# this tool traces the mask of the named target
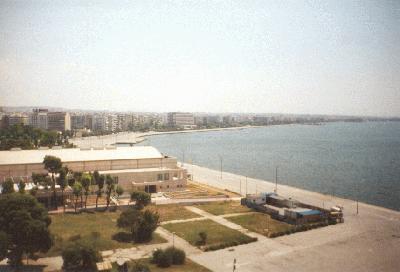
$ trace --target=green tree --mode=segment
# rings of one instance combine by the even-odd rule
[[[36,185],[40,185],[44,183],[46,175],[37,173],[32,173],[32,174],[31,178],[34,184]]]
[[[74,207],[75,209],[75,213],[77,210],[77,205],[78,199],[82,194],[82,186],[80,182],[75,182],[72,188],[73,192],[73,194],[75,197],[75,203]]]
[[[24,181],[21,179],[20,178],[18,185],[18,192],[22,194],[25,193],[25,189],[26,185]]]
[[[64,271],[96,271],[96,262],[100,261],[101,257],[99,252],[93,244],[88,242],[89,241],[81,240],[70,244],[62,250],[63,266]]]
[[[100,178],[100,175],[98,171],[96,169],[93,173],[93,179],[92,179],[95,185],[97,185]]]
[[[60,184],[61,196],[62,200],[61,200],[63,207],[63,211],[65,212],[64,194],[64,192],[66,188],[68,185],[67,176],[68,170],[66,167],[62,167],[59,172],[58,183],[59,186]]]
[[[141,209],[142,209],[146,206],[151,203],[151,195],[148,193],[140,191],[136,191],[131,193],[131,201],[135,201],[135,204],[136,208]]]
[[[6,256],[9,260],[12,266],[17,267],[21,265],[23,255],[32,255],[37,252],[46,252],[49,250],[53,243],[52,237],[48,228],[51,222],[46,210],[34,197],[28,194],[24,194],[10,193],[12,194],[0,195],[0,232],[4,232],[7,237],[7,252]]]
[[[150,268],[146,265],[142,263],[138,262],[135,262],[131,268],[130,268],[129,272],[150,272]]]
[[[81,182],[84,192],[85,198],[85,203],[84,201],[85,210],[87,207],[87,199],[90,191],[91,179],[91,175],[85,173],[82,175]]]
[[[2,194],[6,194],[15,192],[14,187],[14,183],[12,179],[11,178],[7,178],[5,182],[2,185]]]
[[[106,185],[106,200],[107,204],[106,208],[108,209],[110,203],[111,197],[111,195],[115,188],[115,182],[114,178],[109,175],[106,175],[106,181],[105,179]]]
[[[150,211],[151,210],[142,211],[135,208],[129,208],[121,213],[117,221],[117,225],[119,228],[123,228],[131,232],[132,238],[135,242],[144,242],[152,240],[152,235],[158,225],[159,217],[158,213]]]
[[[99,175],[96,182],[98,187],[97,193],[96,196],[96,210],[98,207],[98,201],[99,197],[103,196],[102,195],[104,185],[105,181],[105,176],[103,175]],[[94,177],[96,180],[96,172],[98,173],[96,170],[95,172]]]
[[[57,197],[55,185],[56,185],[55,176],[55,175],[57,172],[58,174],[62,167],[62,163],[60,158],[54,156],[46,155],[43,161],[44,167],[51,175],[52,181],[53,196],[54,206],[56,210],[57,208]]]
[[[119,199],[119,198],[124,192],[124,190],[121,186],[117,185],[115,191],[117,195],[118,199]]]

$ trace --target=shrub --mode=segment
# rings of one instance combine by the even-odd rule
[[[196,241],[196,245],[199,246],[205,245],[207,241],[207,233],[203,231],[202,231],[198,233],[199,237],[199,240]]]
[[[96,269],[96,264],[101,258],[99,253],[92,244],[84,241],[75,242],[70,244],[65,248],[64,248],[62,252],[63,264],[63,269],[66,271],[90,271]]]
[[[135,262],[135,264],[131,267],[129,271],[132,272],[150,272],[150,268],[146,265],[139,262]]]
[[[130,208],[122,212],[119,217],[117,221],[117,226],[125,229],[130,231],[135,242],[146,242],[152,239],[152,235],[158,225],[159,216],[158,213],[150,211],[151,210],[142,211],[134,208]]]
[[[179,265],[184,264],[186,257],[186,255],[184,251],[180,249],[173,247],[168,247],[168,248],[164,250],[160,249],[155,250],[153,253],[152,259],[152,263],[154,263],[158,265],[156,266],[163,267],[168,267],[172,265],[172,264]]]
[[[186,254],[185,253],[183,250],[176,248],[170,248],[166,250],[172,250],[172,263],[176,265],[181,265],[185,263]]]
[[[171,266],[173,259],[173,257],[172,252],[168,251],[169,252],[163,251],[159,256],[159,258],[157,264],[160,268],[161,267],[165,268]]]
[[[157,264],[159,261],[160,257],[163,253],[163,250],[161,249],[155,249],[157,250],[153,251],[152,258],[151,262]]]

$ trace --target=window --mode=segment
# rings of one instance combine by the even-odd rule
[[[169,180],[169,173],[165,173],[164,176],[164,180]]]
[[[169,188],[169,185],[167,185],[167,188]]]
[[[163,179],[163,175],[162,174],[158,174],[157,176],[157,180],[162,181]]]

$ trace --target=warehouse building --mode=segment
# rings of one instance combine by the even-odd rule
[[[147,146],[136,146],[134,147],[116,147],[85,149],[74,148],[68,149],[55,148],[51,149],[0,151],[0,183],[9,177],[17,180],[20,178],[29,181],[33,173],[47,173],[42,163],[45,156],[48,155],[59,157],[64,165],[73,171],[92,172],[96,170],[103,174],[109,174],[117,179],[119,185],[126,190],[143,190],[151,193],[165,191],[181,190],[186,187],[187,177],[187,170],[178,166],[176,158],[165,156],[153,147]]]

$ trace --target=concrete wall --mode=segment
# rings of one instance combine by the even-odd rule
[[[169,157],[167,158],[157,159],[144,159],[122,160],[87,161],[65,162],[62,164],[74,171],[92,171],[92,172],[96,170],[100,171],[115,170],[130,169],[149,168],[153,168],[162,167],[174,169],[179,169],[177,165],[177,159]],[[32,173],[45,173],[47,172],[44,168],[42,163],[37,163],[35,164],[27,164],[5,165],[0,165],[0,182],[2,182],[8,177],[16,177],[26,176],[31,177]]]

